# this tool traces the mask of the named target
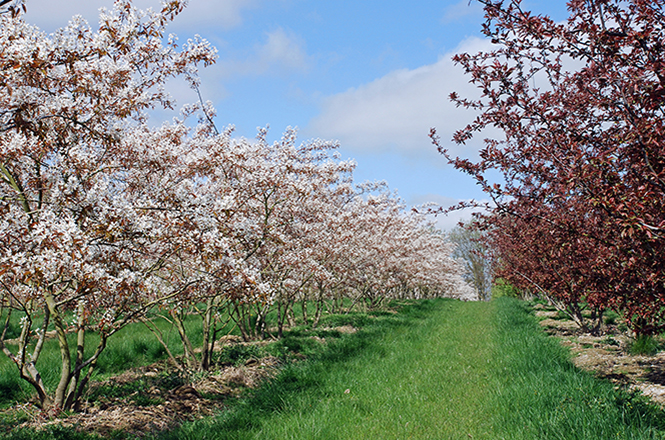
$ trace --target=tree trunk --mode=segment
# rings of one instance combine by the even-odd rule
[[[182,343],[183,343],[184,355],[188,368],[195,368],[198,362],[195,356],[193,348],[191,342],[188,337],[185,329],[183,319],[182,321],[181,311],[175,310],[171,310],[171,316],[180,336]]]
[[[283,332],[284,314],[282,308],[282,306],[281,301],[277,301],[277,315],[278,333],[278,337],[281,338],[283,337]]]
[[[215,304],[215,298],[210,298],[206,303],[206,307],[203,318],[203,330],[202,353],[200,365],[200,370],[207,371],[210,367],[212,351],[214,344],[214,337],[210,342],[212,328],[214,319],[213,318],[213,312]]]
[[[70,381],[63,406],[63,409],[69,409],[74,403],[75,398],[77,394],[77,388],[79,385],[79,380],[82,366],[84,362],[85,334],[84,310],[82,302],[80,303],[77,309],[78,320],[77,323],[77,352],[73,374],[71,374]]]
[[[61,359],[61,376],[58,384],[56,388],[53,400],[53,404],[56,409],[63,409],[66,397],[66,393],[71,377],[71,363],[70,350],[66,335],[65,327],[58,309],[53,295],[49,293],[45,295],[45,300],[53,321],[60,349]]]
[[[296,326],[296,323],[293,309],[294,303],[293,301],[287,301],[285,313],[287,317],[289,327],[291,328]]]
[[[181,370],[183,368],[172,353],[164,339],[162,332],[159,329],[151,320],[144,317],[143,316],[140,320],[153,334],[165,350],[167,354],[168,358],[172,365]],[[164,316],[159,316],[166,320],[173,325],[173,322]]]

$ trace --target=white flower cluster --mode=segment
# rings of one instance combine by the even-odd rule
[[[461,269],[450,256],[451,248],[425,219],[406,212],[404,204],[381,183],[353,184],[354,161],[339,161],[337,143],[318,140],[297,144],[297,130],[289,128],[278,142],[267,142],[267,129],[260,129],[256,140],[233,138],[231,126],[218,135],[205,120],[192,129],[183,120],[201,110],[213,116],[211,105],[185,107],[181,119],[154,129],[146,126],[144,110],[169,100],[162,86],[171,76],[186,75],[196,87],[196,65],[214,62],[216,51],[198,37],[177,50],[173,35],[163,44],[165,15],[135,10],[129,0],[117,0],[113,11],[103,11],[96,33],[79,17],[50,37],[19,19],[0,16],[0,58],[5,66],[0,73],[0,172],[0,277],[2,293],[25,305],[31,301],[43,304],[46,295],[56,295],[59,307],[76,310],[69,323],[76,326],[81,318],[100,328],[112,327],[125,312],[197,304],[212,297],[265,307],[262,313],[275,303],[290,305],[317,292],[317,299],[343,295],[373,303],[380,298],[454,295]]]

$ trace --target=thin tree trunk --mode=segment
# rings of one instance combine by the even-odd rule
[[[307,297],[303,298],[302,306],[302,310],[303,322],[306,326],[309,322],[307,310]]]
[[[318,288],[318,295],[317,299],[316,304],[315,314],[313,322],[313,327],[317,327],[319,323],[324,305],[324,300],[323,289],[320,285]]]
[[[203,318],[203,328],[202,355],[200,365],[200,369],[203,371],[207,371],[210,366],[212,350],[210,338],[211,336],[211,329],[213,322],[214,298],[210,298],[206,303],[206,309]],[[214,336],[212,340],[212,345],[214,345]]]
[[[282,312],[282,306],[281,301],[277,301],[277,311],[278,331],[278,338],[282,338],[283,336],[283,327],[284,317],[283,319],[284,314]]]
[[[295,321],[294,310],[293,312],[294,301],[287,301],[286,308],[285,312],[287,316],[288,324],[290,328],[295,327],[296,323]]]
[[[84,310],[82,302],[77,309],[78,320],[77,323],[77,351],[73,374],[71,374],[70,381],[63,406],[63,409],[69,409],[72,405],[76,395],[77,395],[77,388],[79,385],[79,381],[81,369],[80,369],[84,362],[85,337],[84,316]]]
[[[174,366],[180,370],[183,368],[172,353],[168,346],[163,337],[163,333],[159,329],[156,324],[152,323],[149,319],[141,316],[140,320],[153,334],[165,350],[167,354],[169,360]],[[167,320],[169,323],[174,324],[165,317],[161,317]]]
[[[45,295],[46,303],[51,315],[56,332],[60,349],[61,359],[61,376],[54,395],[53,404],[57,409],[62,409],[65,403],[66,393],[71,377],[71,358],[69,346],[66,335],[65,327],[54,297],[51,293]]]
[[[172,310],[171,313],[172,318],[177,330],[178,330],[182,343],[183,343],[184,355],[186,362],[189,368],[195,368],[198,362],[195,356],[193,348],[191,342],[188,338],[180,312],[176,310]]]

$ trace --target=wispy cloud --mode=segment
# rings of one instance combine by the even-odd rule
[[[195,30],[203,27],[214,26],[218,28],[228,29],[238,26],[242,23],[242,14],[244,10],[258,6],[260,0],[226,0],[222,1],[206,0],[193,0],[177,19],[174,23],[174,28],[180,30]],[[66,25],[71,17],[75,15],[81,15],[94,27],[98,21],[98,12],[101,7],[111,9],[113,5],[113,0],[71,0],[63,1],[41,0],[27,0],[28,11],[25,17],[28,22],[34,23],[49,32]],[[133,4],[137,7],[143,9],[151,8],[156,9],[160,8],[161,0],[134,0]]]
[[[219,63],[220,78],[230,78],[244,76],[278,75],[294,73],[304,73],[308,71],[311,63],[311,57],[307,55],[304,41],[296,35],[281,28],[266,33],[264,42],[255,46],[251,52],[245,58],[235,57],[229,57],[222,59]]]
[[[311,121],[306,131],[322,137],[339,139],[346,148],[358,151],[384,151],[388,149],[410,155],[433,150],[427,136],[431,127],[435,127],[446,145],[455,131],[463,127],[473,119],[475,113],[455,106],[449,99],[450,92],[457,91],[461,96],[472,97],[479,95],[474,86],[470,85],[461,67],[454,65],[451,59],[452,52],[442,57],[438,62],[411,70],[404,69],[395,71],[372,82],[323,99],[320,114]],[[455,52],[474,52],[491,49],[491,42],[478,38],[468,38]]]
[[[308,67],[308,57],[304,48],[304,42],[292,33],[287,33],[283,28],[279,28],[274,31],[267,34],[267,39],[266,43],[258,48],[257,53],[258,57],[256,61],[257,68],[264,71],[275,67],[291,71],[305,71]]]
[[[483,15],[483,9],[480,3],[472,0],[462,0],[457,3],[449,6],[445,10],[444,16],[442,19],[443,23],[451,23],[463,19],[473,18],[475,20]]]

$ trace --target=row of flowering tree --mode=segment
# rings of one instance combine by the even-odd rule
[[[478,162],[447,156],[456,167],[474,177],[495,202],[484,224],[501,265],[497,274],[519,287],[547,297],[569,312],[580,324],[597,330],[604,310],[610,308],[623,313],[630,327],[639,334],[649,335],[665,329],[665,93],[665,3],[661,0],[569,0],[570,17],[562,24],[521,9],[521,1],[483,1],[486,17],[484,32],[496,46],[490,51],[473,55],[461,53],[456,59],[480,90],[480,99],[470,100],[451,95],[458,104],[480,111],[477,119],[454,137],[461,144],[488,126],[501,130],[503,138],[486,140]],[[498,172],[504,178],[493,184],[487,174]],[[585,321],[583,310],[591,309],[592,322]],[[448,155],[433,131],[432,136],[442,152]]]
[[[181,119],[155,128],[148,126],[146,112],[157,106],[173,106],[164,85],[171,77],[184,76],[196,87],[196,68],[215,61],[216,53],[205,40],[195,39],[180,45],[174,36],[165,37],[165,26],[184,8],[184,1],[170,0],[158,11],[139,11],[127,0],[117,0],[112,11],[101,11],[99,29],[94,31],[80,17],[49,36],[23,21],[20,11],[0,15],[0,316],[0,350],[14,362],[21,376],[34,387],[43,408],[68,409],[75,407],[113,334],[128,324],[142,321],[159,335],[159,330],[148,317],[158,314],[172,322],[182,338],[186,367],[208,369],[223,316],[235,322],[246,340],[281,331],[293,321],[297,303],[304,319],[318,322],[324,307],[358,304],[374,308],[389,298],[415,298],[457,294],[464,285],[448,244],[425,219],[406,210],[397,197],[374,185],[353,186],[354,162],[338,160],[333,143],[316,140],[298,144],[294,130],[288,130],[278,142],[269,143],[262,129],[255,140],[233,138],[231,128],[220,133],[211,122],[215,110],[203,103],[183,108]],[[60,379],[54,390],[45,385],[37,365],[48,335],[56,335],[61,354]],[[183,321],[194,312],[199,315],[203,332],[202,347],[194,347]],[[7,338],[17,315],[20,319],[18,337]],[[266,317],[276,310],[277,328],[268,328]],[[197,114],[203,115],[198,123],[190,120]]]

